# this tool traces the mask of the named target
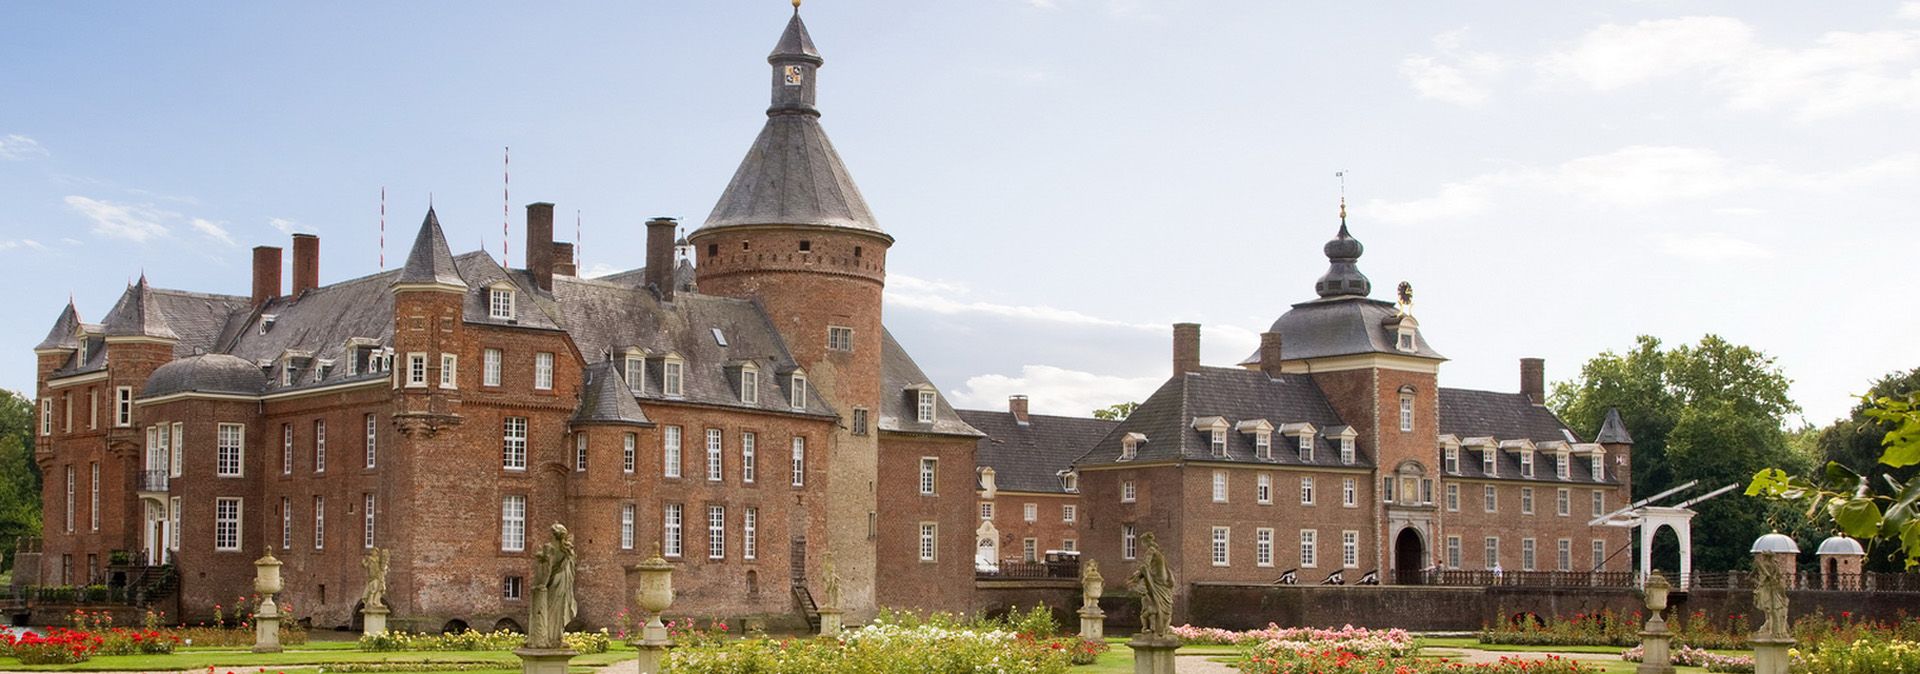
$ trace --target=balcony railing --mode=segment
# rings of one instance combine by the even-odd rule
[[[1080,562],[1077,555],[1057,555],[1049,555],[1049,559],[1034,561],[1026,561],[1022,559],[1007,559],[992,565],[976,564],[976,577],[982,579],[1078,578],[1080,574]]]
[[[141,473],[139,483],[139,491],[150,492],[166,492],[169,488],[169,479],[167,470],[146,470]]]

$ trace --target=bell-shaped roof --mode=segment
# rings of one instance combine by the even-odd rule
[[[430,206],[403,267],[392,285],[431,284],[463,289],[467,287],[455,264],[436,214]]]
[[[246,360],[235,356],[215,353],[191,356],[169,362],[155,369],[146,381],[140,397],[148,398],[171,394],[188,392],[257,395],[265,390],[267,383],[266,377],[261,368]]]
[[[36,346],[35,350],[52,349],[78,349],[79,345],[78,334],[81,323],[74,303],[70,300],[43,341]]]
[[[1858,541],[1848,537],[1837,535],[1824,540],[1817,549],[1816,555],[1855,555],[1864,556],[1866,552]]]
[[[1370,294],[1371,286],[1370,281],[1357,267],[1357,261],[1364,251],[1364,246],[1349,233],[1345,220],[1343,207],[1342,223],[1336,237],[1324,245],[1323,250],[1329,261],[1329,269],[1315,284],[1316,293],[1323,298],[1350,296],[1365,297]]]

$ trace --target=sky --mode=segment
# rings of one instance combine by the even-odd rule
[[[1220,0],[810,0],[801,11],[826,62],[819,74],[821,118],[881,224],[893,236],[884,316],[891,329],[956,406],[1001,409],[1008,394],[1030,394],[1035,412],[1072,415],[1150,394],[1170,373],[1170,323],[1202,322],[1204,363],[1229,366],[1255,350],[1258,334],[1294,303],[1312,298],[1343,188],[1377,298],[1411,281],[1423,335],[1444,355],[1443,386],[1516,391],[1520,357],[1545,357],[1550,381],[1570,380],[1585,360],[1649,334],[1676,345],[1713,333],[1775,356],[1811,424],[1840,417],[1874,378],[1920,365],[1920,316],[1910,300],[1920,218],[1920,2],[1755,3],[1746,1],[1321,3]],[[321,235],[323,283],[379,270],[381,189],[387,193],[385,265],[395,266],[431,200],[456,251],[502,251],[505,204],[509,265],[521,266],[524,203],[556,202],[561,239],[576,213],[584,274],[641,267],[645,220],[655,215],[702,223],[765,118],[769,52],[792,10],[781,0],[692,3],[8,3],[0,20],[0,285],[10,292],[0,343],[0,387],[32,391],[32,350],[71,295],[85,320],[97,322],[139,273],[163,287],[246,295],[252,245],[286,245],[292,231]],[[511,195],[503,202],[503,149],[511,147]]]

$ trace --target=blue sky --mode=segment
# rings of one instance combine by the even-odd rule
[[[1873,377],[1916,364],[1920,316],[1902,303],[1920,234],[1920,2],[1294,3],[1175,0],[988,0],[944,3],[813,0],[802,11],[827,63],[820,75],[822,118],[883,226],[899,239],[890,256],[887,323],[959,405],[998,407],[1008,393],[1031,393],[1036,411],[1074,413],[1147,394],[1167,375],[1170,322],[1202,321],[1206,362],[1230,365],[1325,271],[1320,246],[1335,230],[1336,170],[1347,169],[1352,230],[1369,248],[1360,266],[1383,292],[1404,279],[1417,287],[1416,311],[1452,386],[1514,391],[1520,356],[1547,357],[1549,378],[1568,379],[1583,360],[1644,333],[1685,342],[1711,331],[1777,356],[1811,422],[1839,416]],[[31,389],[31,350],[71,293],[86,320],[97,321],[142,269],[160,286],[245,295],[251,245],[285,243],[291,230],[320,233],[326,283],[377,271],[379,189],[388,190],[388,263],[399,258],[431,195],[456,249],[501,251],[501,147],[513,147],[511,264],[520,266],[521,206],[541,199],[582,220],[585,270],[636,268],[648,216],[702,221],[765,117],[767,54],[791,10],[778,0],[704,3],[289,5],[214,3],[9,4],[0,21],[0,270],[14,318],[0,329],[0,386]]]

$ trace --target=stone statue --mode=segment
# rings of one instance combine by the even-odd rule
[[[566,646],[563,637],[565,627],[577,615],[577,606],[574,595],[576,556],[570,533],[562,524],[556,523],[551,528],[552,539],[536,551],[532,593],[530,624],[526,645],[527,649],[562,649]]]
[[[1128,581],[1128,588],[1139,594],[1141,602],[1141,630],[1142,634],[1163,638],[1171,638],[1170,622],[1173,603],[1174,579],[1151,531],[1142,535],[1140,540],[1145,550],[1145,558]]]
[[[389,552],[378,547],[369,549],[361,561],[361,565],[366,575],[366,581],[362,598],[363,608],[376,609],[384,606],[384,596],[387,586],[387,577],[389,565]]]
[[[1783,575],[1775,559],[1777,553],[1765,553],[1758,556],[1755,566],[1755,609],[1764,617],[1764,621],[1754,636],[1768,638],[1786,638],[1790,636],[1787,609],[1788,604]]]
[[[837,609],[841,607],[841,592],[838,577],[834,567],[831,554],[828,554],[823,561],[822,573],[824,586],[823,591],[824,606]]]
[[[1104,590],[1104,580],[1098,569],[1097,561],[1089,560],[1083,564],[1082,586],[1083,606],[1097,607],[1099,599]]]

